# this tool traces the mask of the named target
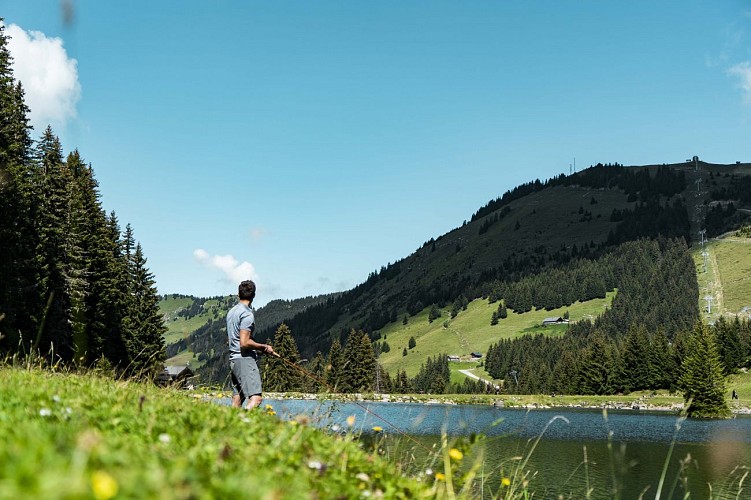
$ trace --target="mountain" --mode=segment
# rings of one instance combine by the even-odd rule
[[[410,255],[373,272],[365,282],[344,293],[312,298],[298,309],[284,300],[259,311],[258,339],[270,340],[282,320],[290,327],[303,358],[312,358],[319,350],[325,356],[335,339],[343,345],[351,329],[367,331],[379,352],[393,339],[395,346],[378,361],[390,371],[408,369],[411,376],[428,355],[466,346],[482,351],[508,335],[508,327],[491,328],[491,315],[499,304],[509,307],[509,314],[524,315],[522,333],[557,331],[537,329],[544,316],[571,312],[573,320],[591,317],[600,329],[624,335],[630,321],[639,316],[653,328],[668,329],[667,333],[686,328],[698,318],[696,272],[684,249],[688,243],[741,226],[750,216],[751,164],[717,165],[693,159],[681,164],[633,166],[599,164],[572,175],[526,183],[485,204],[457,228],[428,241]],[[203,322],[171,347],[168,356],[195,355],[204,381],[221,382],[226,376],[223,315],[213,310],[213,302],[205,301]],[[434,312],[443,316],[407,356],[409,335],[402,337],[416,321],[429,321]],[[455,323],[442,329],[457,309],[469,305],[469,311]],[[446,333],[459,335],[461,342],[439,349]],[[659,240],[658,245],[623,245],[632,241]],[[601,310],[606,299],[607,319],[587,311]],[[404,320],[410,325],[397,329]],[[171,323],[170,332],[180,325]]]
[[[325,353],[335,338],[343,341],[350,329],[363,329],[377,339],[381,328],[406,314],[411,316],[432,305],[443,307],[460,297],[470,300],[487,295],[488,284],[498,281],[508,283],[564,265],[573,259],[599,257],[626,241],[655,237],[682,238],[688,242],[696,240],[702,228],[708,235],[739,226],[748,218],[751,205],[746,196],[751,164],[712,165],[695,158],[679,164],[624,167],[620,165],[597,165],[569,176],[561,175],[544,182],[537,180],[517,187],[482,207],[458,228],[429,240],[413,253],[372,273],[365,282],[335,298],[331,298],[286,321],[292,330],[303,357],[311,357],[319,350]],[[259,338],[272,338],[274,327],[259,332]]]

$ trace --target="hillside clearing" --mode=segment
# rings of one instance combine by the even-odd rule
[[[603,312],[612,302],[615,292],[609,292],[604,299],[596,299],[549,311],[544,310],[535,310],[519,315],[510,310],[507,318],[501,319],[497,325],[490,326],[492,313],[498,308],[498,303],[490,304],[485,299],[478,299],[469,303],[466,311],[460,312],[456,318],[450,319],[450,306],[441,310],[442,316],[431,323],[428,319],[428,308],[409,319],[407,325],[403,325],[401,316],[396,322],[389,324],[381,330],[381,340],[389,344],[390,352],[380,354],[379,361],[392,376],[399,370],[405,370],[408,376],[413,377],[427,358],[442,354],[466,356],[473,352],[486,353],[489,346],[501,339],[518,337],[527,334],[564,335],[567,325],[540,326],[545,318],[563,316],[568,311],[571,322],[583,319],[593,319]],[[416,345],[413,349],[407,348],[411,337],[415,337]],[[407,355],[403,357],[403,351],[406,347]]]

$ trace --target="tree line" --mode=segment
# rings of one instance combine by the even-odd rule
[[[101,206],[98,183],[93,170],[76,149],[65,157],[59,139],[49,126],[37,141],[32,140],[23,86],[14,78],[5,27],[0,25],[0,356],[39,354],[50,362],[90,366],[97,363],[127,376],[151,376],[161,369],[165,354],[162,336],[165,330],[158,308],[158,295],[140,243],[136,242],[130,224],[123,231],[114,212],[107,214]]]

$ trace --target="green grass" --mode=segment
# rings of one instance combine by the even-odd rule
[[[99,499],[120,498],[358,498],[366,495],[396,498],[417,498],[431,495],[433,486],[401,474],[394,465],[365,450],[350,436],[331,436],[300,421],[281,421],[267,411],[246,412],[188,397],[186,393],[145,384],[112,381],[92,375],[63,374],[40,370],[0,367],[0,387],[4,388],[0,404],[0,432],[4,443],[0,450],[0,498],[95,498]]]
[[[209,319],[220,319],[224,317],[224,311],[217,316],[214,315],[214,310],[219,303],[215,300],[207,300],[204,305],[204,311],[199,314],[188,319],[177,316],[177,312],[188,307],[192,304],[193,299],[189,298],[170,298],[160,301],[159,307],[165,319],[165,326],[169,329],[164,336],[167,345],[186,338],[197,329],[208,323]]]
[[[699,285],[699,305],[704,317],[710,319],[715,319],[721,315],[733,315],[741,313],[745,307],[751,307],[751,239],[746,238],[726,237],[721,239],[711,240],[704,246],[708,254],[706,272],[704,268],[704,258],[701,253],[701,246],[695,246],[692,251],[696,266]],[[712,314],[708,314],[706,296],[712,296]],[[746,317],[751,316],[751,312],[747,310]]]
[[[550,311],[536,310],[521,314],[517,314],[510,310],[507,318],[500,320],[496,326],[490,326],[491,315],[497,308],[499,304],[488,304],[487,300],[474,300],[455,319],[450,319],[450,307],[443,309],[441,318],[428,322],[428,308],[416,315],[409,318],[406,326],[402,324],[402,317],[380,330],[382,338],[389,344],[390,352],[381,354],[379,361],[390,374],[395,375],[397,370],[405,370],[410,377],[416,375],[421,365],[430,357],[445,353],[449,355],[468,355],[473,352],[486,353],[489,346],[503,338],[512,338],[527,334],[563,335],[566,326],[542,327],[541,323],[546,317],[561,316],[568,310],[571,322],[586,318],[593,319],[600,314],[611,304],[615,292],[609,292],[605,299],[597,299]],[[416,347],[408,350],[407,356],[402,355],[404,347],[408,347],[410,336],[416,339]],[[443,326],[448,319],[448,328]]]

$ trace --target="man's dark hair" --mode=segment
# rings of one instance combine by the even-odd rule
[[[250,280],[246,280],[241,282],[238,288],[238,295],[241,300],[253,300],[255,296],[256,292],[256,286],[254,282]]]

